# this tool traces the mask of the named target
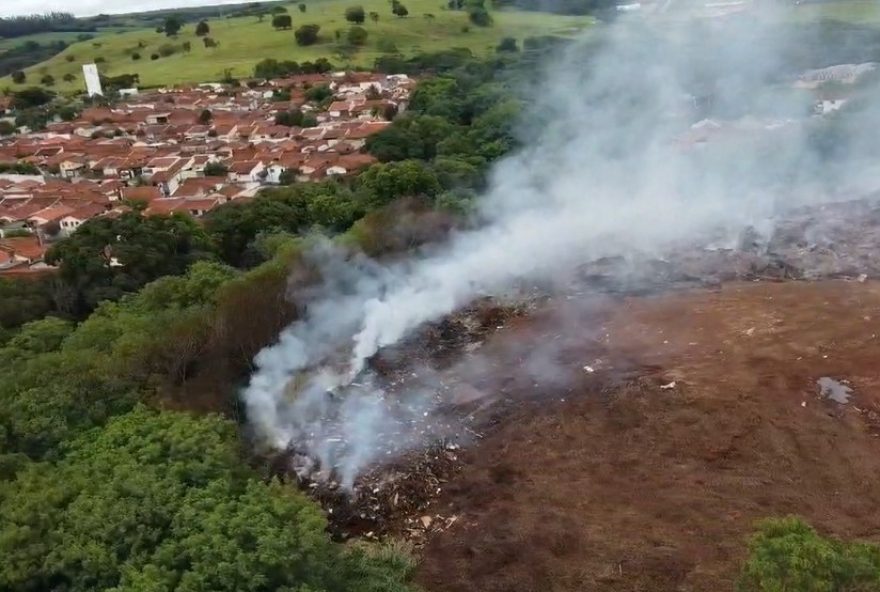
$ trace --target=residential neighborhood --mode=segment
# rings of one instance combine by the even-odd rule
[[[117,215],[141,201],[147,214],[184,213],[199,218],[225,202],[251,199],[264,187],[283,183],[316,181],[353,174],[375,162],[375,158],[363,151],[367,138],[385,128],[396,114],[405,111],[416,81],[408,76],[360,72],[297,75],[282,79],[248,81],[240,86],[213,83],[184,88],[162,89],[132,93],[111,106],[92,106],[83,110],[74,121],[50,123],[44,131],[28,132],[0,141],[0,166],[32,165],[34,174],[0,174],[0,274],[39,272],[49,268],[41,260],[53,241],[68,235],[92,217]],[[322,100],[309,100],[311,89],[322,89]],[[302,125],[288,125],[291,112]],[[0,103],[0,112],[10,106]]]

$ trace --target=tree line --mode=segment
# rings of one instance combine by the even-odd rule
[[[60,12],[50,12],[50,13],[8,17],[0,18],[0,37],[11,38],[46,32],[95,31],[95,26],[79,21],[72,13]]]

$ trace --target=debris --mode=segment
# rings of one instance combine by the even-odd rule
[[[588,373],[593,373],[596,371],[595,370],[592,366],[586,365],[584,367],[583,365],[583,370]]]
[[[750,337],[754,335],[756,329],[755,327],[751,327],[746,331],[745,332],[746,335]]]
[[[422,525],[425,529],[429,529],[430,528],[433,521],[432,517],[427,515],[424,515],[419,519]]]
[[[660,386],[661,391],[662,390],[671,390],[675,388],[676,386],[676,381],[672,381],[668,383]]]
[[[868,278],[868,275],[863,273],[857,277],[857,281],[860,283],[865,283]]]

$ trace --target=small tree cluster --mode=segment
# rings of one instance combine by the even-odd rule
[[[292,28],[292,17],[288,14],[278,14],[273,17],[272,22],[272,26],[277,30],[288,30]]]
[[[397,16],[403,18],[401,17],[405,17],[409,14],[407,8],[398,0],[392,0],[392,13]]]
[[[210,33],[210,27],[206,21],[202,20],[197,25],[195,30],[195,34],[200,37],[204,37]]]
[[[347,21],[357,24],[362,24],[365,20],[365,12],[363,7],[358,5],[349,7],[345,11],[345,17]]]
[[[347,40],[350,45],[359,47],[366,44],[368,34],[367,30],[359,26],[352,26],[347,33]]]
[[[320,26],[316,24],[308,24],[300,26],[295,32],[296,43],[301,46],[307,46],[312,45],[318,41],[318,34],[320,30]]]

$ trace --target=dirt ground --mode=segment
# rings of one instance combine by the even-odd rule
[[[658,296],[620,298],[589,307],[589,312],[567,314],[561,326],[537,314],[508,325],[483,347],[507,351],[507,358],[492,355],[519,377],[518,361],[533,359],[534,350],[557,341],[550,355],[562,375],[555,381],[546,370],[512,382],[505,396],[531,388],[529,402],[514,406],[510,416],[461,452],[463,467],[444,484],[431,512],[457,518],[446,531],[432,533],[423,549],[417,580],[428,592],[562,591],[693,592],[732,590],[756,519],[798,513],[824,533],[880,542],[880,282],[745,282]],[[827,376],[849,383],[855,393],[844,406],[819,397],[816,379]]]

